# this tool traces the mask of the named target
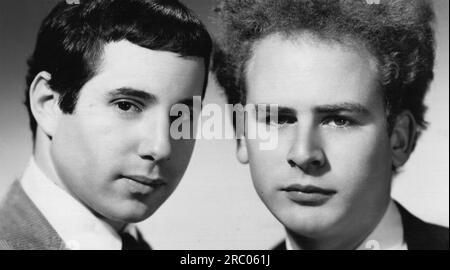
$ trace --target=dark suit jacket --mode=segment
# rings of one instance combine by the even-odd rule
[[[404,238],[407,244],[408,250],[449,250],[449,232],[448,228],[443,227],[432,224],[426,223],[413,215],[402,206],[398,203],[396,203],[399,209],[402,219],[403,226],[404,232]],[[285,241],[281,241],[273,250],[286,250]]]

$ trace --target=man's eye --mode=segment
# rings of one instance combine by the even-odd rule
[[[140,112],[141,110],[137,105],[132,103],[128,101],[118,101],[120,102],[116,102],[115,105],[119,110],[119,111],[124,112]]]
[[[330,126],[339,128],[346,127],[353,125],[354,123],[353,121],[344,117],[340,117],[336,116],[337,117],[330,117],[326,119],[325,118],[324,124],[330,125]]]
[[[296,117],[292,116],[280,115],[277,116],[279,117],[271,116],[267,116],[266,119],[266,125],[279,125],[292,124],[296,122]]]

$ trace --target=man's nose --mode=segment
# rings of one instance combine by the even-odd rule
[[[304,127],[299,127],[297,131],[293,140],[287,156],[287,161],[291,167],[297,167],[307,174],[313,174],[319,172],[321,168],[325,167],[326,161],[326,157],[320,142],[320,137],[312,128]]]
[[[161,117],[158,120],[149,122],[143,124],[144,126],[142,129],[141,139],[139,144],[138,153],[141,158],[153,161],[161,161],[170,159],[171,152],[170,125],[170,121],[168,117]]]

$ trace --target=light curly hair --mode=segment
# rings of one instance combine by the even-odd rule
[[[378,64],[379,84],[384,96],[387,115],[388,127],[392,124],[398,114],[409,109],[417,123],[417,135],[428,126],[424,118],[425,110],[424,97],[432,80],[435,54],[435,46],[433,25],[434,13],[430,2],[425,0],[382,0],[377,4],[369,4],[364,0],[221,0],[216,9],[220,29],[213,59],[213,70],[219,83],[224,89],[229,102],[234,104],[246,102],[245,68],[252,55],[252,48],[256,42],[272,34],[279,33],[288,37],[297,35],[301,32],[307,32],[323,40],[345,43],[351,40],[363,46],[377,59]]]

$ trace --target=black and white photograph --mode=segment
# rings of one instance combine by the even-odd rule
[[[179,265],[200,264],[211,267],[221,264],[249,264],[270,265],[272,252],[291,250],[449,250],[449,2],[445,0],[0,0],[0,250],[131,250],[240,251],[241,256],[205,257],[186,256],[174,258]]]

